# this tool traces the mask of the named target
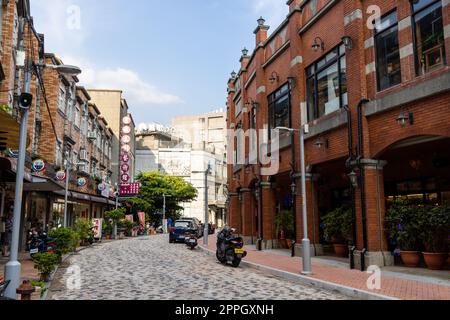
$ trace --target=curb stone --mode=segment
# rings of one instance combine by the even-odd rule
[[[358,289],[342,285],[340,285],[330,282],[318,279],[308,277],[277,269],[247,261],[242,260],[241,264],[247,267],[266,272],[272,275],[280,277],[286,280],[300,282],[313,286],[317,288],[330,291],[334,291],[353,298],[360,300],[400,300],[400,299],[384,295],[373,293]],[[215,253],[212,251],[200,245],[199,248],[207,254],[215,257]]]

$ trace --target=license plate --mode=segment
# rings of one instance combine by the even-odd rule
[[[244,249],[235,249],[235,253],[238,254],[244,254]]]
[[[39,251],[39,249],[31,249],[30,252],[30,254],[37,254]]]
[[[179,239],[185,239],[185,237],[183,236],[179,236]]]
[[[189,242],[192,243],[196,243],[196,240],[194,239],[190,239]]]

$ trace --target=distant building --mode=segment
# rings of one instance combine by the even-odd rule
[[[113,133],[112,150],[112,176],[111,180],[113,184],[120,183],[120,152],[121,147],[120,140],[122,136],[124,127],[123,119],[128,116],[131,120],[131,131],[130,152],[129,173],[132,181],[134,181],[135,169],[135,147],[134,145],[135,139],[134,135],[135,131],[135,125],[132,117],[128,110],[129,108],[126,100],[122,96],[122,90],[117,90],[89,89],[88,92],[92,99],[109,125]]]
[[[205,202],[205,178],[204,173],[209,163],[212,169],[208,179],[208,195],[209,221],[219,226],[224,224],[225,211],[226,173],[226,121],[224,112],[215,112],[197,116],[177,117],[172,120],[173,128],[169,128],[158,125],[140,125],[136,138],[136,173],[157,171],[173,176],[182,177],[193,185],[198,191],[198,197],[194,202],[183,204],[185,217],[195,217],[204,222]]]

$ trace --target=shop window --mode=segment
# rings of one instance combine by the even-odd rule
[[[444,32],[442,14],[442,1],[438,0],[419,0],[412,4],[414,13],[413,17],[414,27],[415,52],[416,58],[416,71],[418,75],[421,75],[439,68],[446,64],[445,55]]]
[[[348,104],[346,67],[345,48],[343,45],[334,49],[323,58],[307,69],[307,92],[308,114],[309,122],[336,111]]]
[[[268,97],[269,107],[269,138],[271,135],[271,131],[279,127],[284,127],[291,128],[291,116],[290,95],[290,91],[289,84],[282,85],[283,86]]]
[[[376,50],[377,80],[378,90],[384,90],[397,84],[401,83],[401,70],[399,49],[398,32],[397,13],[394,11],[381,19],[380,23],[375,25],[375,44]]]

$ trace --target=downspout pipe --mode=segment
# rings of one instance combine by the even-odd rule
[[[361,207],[362,222],[363,244],[363,248],[361,252],[361,271],[365,271],[366,268],[365,263],[365,255],[367,251],[368,244],[367,231],[367,211],[365,189],[365,168],[361,161],[364,157],[364,144],[363,121],[363,106],[369,102],[371,102],[367,99],[362,99],[358,104],[357,108],[358,118],[358,155],[356,161],[358,167],[360,171],[360,185]]]
[[[296,194],[298,194],[294,191],[292,195],[293,197],[293,204],[294,226],[294,237],[292,247],[292,251],[291,256],[294,257],[295,255],[295,246],[297,238],[297,204]],[[295,175],[296,173],[296,160],[295,139],[295,133],[293,130],[291,133],[291,140],[292,162],[292,173],[291,177],[292,185],[296,185]],[[304,199],[302,199],[302,201],[307,201]]]
[[[356,226],[356,213],[355,192],[355,188],[352,182],[350,180],[351,197],[351,201],[352,205],[351,209],[352,213],[352,246],[350,254],[350,269],[355,269],[355,264],[354,255],[356,248],[357,229]],[[353,137],[352,118],[351,111],[348,105],[343,108],[347,112],[348,126],[348,158],[346,162],[346,166],[348,169],[352,169],[352,163],[354,159],[353,148]]]
[[[259,203],[258,207],[259,223],[259,230],[260,238],[258,242],[258,250],[261,251],[262,251],[262,245],[264,237],[264,233],[263,226],[264,226],[263,221],[263,190],[261,180],[258,182],[259,194]]]

